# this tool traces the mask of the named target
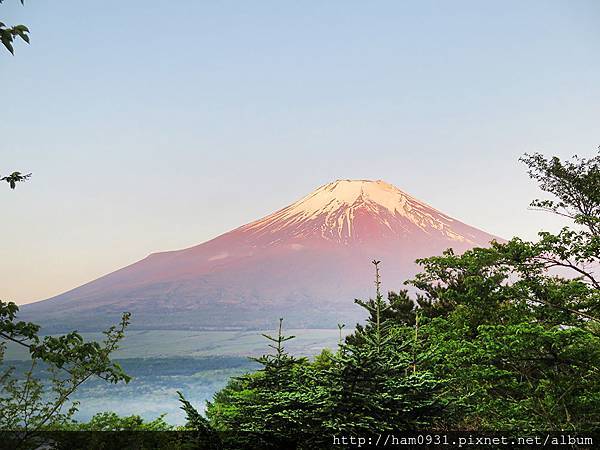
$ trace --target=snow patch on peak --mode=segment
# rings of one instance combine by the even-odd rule
[[[292,214],[301,214],[307,219],[328,212],[335,211],[341,208],[355,208],[366,203],[374,203],[384,208],[393,215],[397,213],[406,217],[410,216],[410,211],[415,208],[420,209],[425,208],[437,212],[394,186],[381,180],[374,181],[366,180],[338,180],[319,187],[312,193],[288,207]]]
[[[355,239],[355,221],[358,215],[367,214],[389,231],[417,228],[426,233],[434,232],[443,234],[448,240],[469,241],[469,239],[451,229],[450,224],[454,221],[440,212],[384,181],[358,180],[340,179],[322,186],[298,201],[264,218],[241,227],[255,235],[261,236],[284,232],[289,236],[302,237],[318,234],[324,239],[347,243]]]

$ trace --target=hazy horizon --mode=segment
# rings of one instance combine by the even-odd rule
[[[6,218],[0,224],[5,239],[0,247],[1,298],[21,304],[49,298],[144,258],[151,253],[190,247],[271,213],[335,179],[382,179],[464,223],[506,239],[516,235],[533,240],[540,229],[557,230],[564,221],[526,208],[533,198],[543,196],[517,159],[525,152],[562,156],[592,156],[600,143],[598,121],[600,114],[600,29],[600,3],[592,1],[562,2],[503,2],[495,5],[476,2],[412,2],[283,4],[278,2],[179,3],[113,2],[98,4],[75,2],[6,2],[1,5],[6,24],[26,23],[31,30],[31,46],[18,42],[14,58],[7,53],[0,58],[3,100],[9,111],[0,123],[0,174],[16,170],[33,173],[32,179],[11,192],[5,185],[0,194]],[[168,31],[147,32],[155,25]]]

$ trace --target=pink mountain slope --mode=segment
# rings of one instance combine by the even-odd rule
[[[353,298],[370,296],[373,292],[373,270],[370,260],[380,259],[385,289],[402,289],[402,282],[417,271],[416,258],[438,254],[451,246],[457,253],[476,246],[487,246],[494,236],[455,220],[383,181],[339,180],[322,186],[304,198],[268,216],[233,230],[202,244],[182,250],[152,254],[138,262],[56,297],[23,307],[23,318],[40,320],[49,330],[66,328],[93,329],[115,321],[121,311],[132,311],[134,328],[218,329],[271,327],[278,317],[285,317],[289,327],[335,327],[338,322],[353,323],[362,317],[362,312],[353,302]]]

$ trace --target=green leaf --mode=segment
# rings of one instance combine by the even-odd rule
[[[30,31],[27,26],[23,25],[17,25],[11,28],[14,30],[20,32],[30,32]]]
[[[2,36],[0,39],[3,45],[7,48],[10,53],[14,55],[14,51],[11,40],[4,35],[2,35]]]

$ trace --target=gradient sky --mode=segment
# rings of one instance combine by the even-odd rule
[[[384,179],[450,215],[496,235],[534,238],[539,228],[556,230],[563,222],[526,208],[538,192],[516,159],[525,152],[592,156],[600,139],[600,1],[399,2],[323,1],[84,1],[6,0],[0,7],[0,19],[8,24],[25,23],[31,28],[31,46],[17,43],[15,56],[0,51],[0,96],[3,112],[0,121],[0,174],[17,169],[34,173],[32,180],[13,191],[1,188],[0,298],[21,303],[47,298],[140,259],[150,253],[194,245],[278,209],[327,182],[341,178]]]

